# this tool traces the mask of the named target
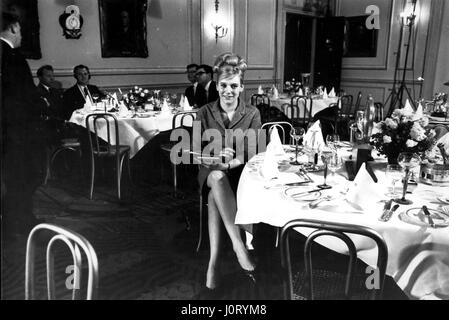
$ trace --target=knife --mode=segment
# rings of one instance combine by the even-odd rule
[[[386,216],[383,221],[385,222],[389,221],[393,214],[399,207],[399,206],[397,203],[396,206],[395,204],[391,210],[390,210]]]
[[[425,215],[426,216],[427,216],[429,223],[429,225],[433,228],[435,228],[435,224],[427,207],[427,206],[423,205],[425,206],[422,206],[422,209]]]
[[[389,212],[390,211],[393,200],[392,199],[388,201],[387,201],[384,206],[382,215],[381,216],[379,219],[379,220],[383,221],[386,217]]]
[[[287,183],[283,184],[283,186],[299,186],[310,183],[310,181],[301,181],[303,182]]]
[[[293,194],[289,196],[291,197],[294,197],[307,194],[317,192],[322,191],[322,189],[317,189],[309,191]]]

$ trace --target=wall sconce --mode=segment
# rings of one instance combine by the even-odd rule
[[[215,14],[212,20],[212,27],[214,28],[215,34],[216,43],[217,43],[219,38],[222,38],[226,36],[229,29],[225,27],[224,24],[222,17],[220,16],[218,12],[219,6],[219,0],[215,0]]]

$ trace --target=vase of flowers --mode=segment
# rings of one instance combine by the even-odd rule
[[[417,113],[410,109],[405,108],[395,110],[389,119],[387,118],[376,125],[376,132],[371,136],[370,143],[377,151],[379,155],[382,154],[386,156],[390,164],[397,163],[397,157],[402,152],[406,152],[417,153],[424,156],[425,152],[433,148],[436,142],[435,138],[436,134],[433,129],[427,129],[429,121],[428,118],[423,116],[422,113]]]
[[[284,87],[284,92],[286,92],[291,96],[295,95],[296,92],[300,89],[302,85],[301,82],[295,80],[295,78],[291,79],[293,80],[287,81],[285,82]]]

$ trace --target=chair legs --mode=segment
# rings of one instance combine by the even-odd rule
[[[46,151],[46,173],[43,184],[46,185],[51,177],[51,168],[55,159],[62,151],[69,150],[74,152],[78,151],[80,159],[82,159],[82,156],[81,149],[76,148],[72,147],[66,147],[68,146],[64,147],[60,147],[52,150],[53,149],[48,148]],[[81,167],[82,169],[82,165],[81,163]]]
[[[95,177],[95,159],[93,155],[92,154],[91,161],[90,179],[90,188],[89,199],[92,200],[93,196],[94,181]]]

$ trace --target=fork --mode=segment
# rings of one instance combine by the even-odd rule
[[[309,203],[309,208],[313,209],[317,208],[320,203],[326,201],[331,201],[333,199],[332,196],[326,196]]]

